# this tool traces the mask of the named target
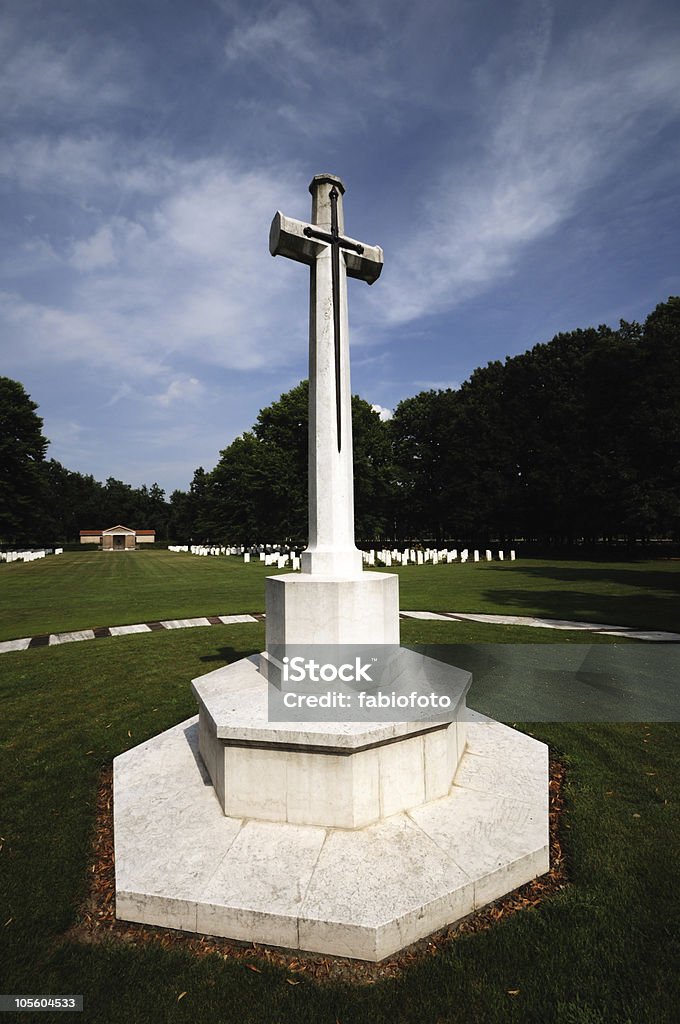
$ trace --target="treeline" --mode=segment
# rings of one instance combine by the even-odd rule
[[[568,544],[576,541],[680,539],[680,298],[671,298],[651,312],[644,325],[622,322],[617,331],[605,326],[561,334],[523,354],[479,368],[458,390],[425,391],[400,403],[392,419],[383,423],[367,402],[353,396],[356,536],[360,540],[466,540],[476,543],[521,539],[547,544]],[[111,477],[103,484],[45,458],[47,446],[36,409],[19,383],[0,377],[0,540],[7,542],[75,540],[81,528],[121,523],[138,528],[154,528],[161,541],[255,543],[262,541],[304,543],[307,535],[307,383],[303,382],[260,413],[254,426],[224,449],[214,470],[197,469],[188,491],[174,491],[168,501],[159,485],[135,489]]]
[[[603,326],[561,334],[523,354],[479,368],[458,390],[425,391],[400,403],[392,419],[384,423],[362,399],[353,397],[356,535],[359,540],[449,539],[479,543],[520,539],[546,544],[624,540],[631,543],[659,538],[680,539],[680,298],[671,298],[652,312],[644,324],[621,322],[618,330]],[[304,543],[307,533],[307,386],[304,382],[259,414],[255,427],[226,448],[213,472],[197,470],[189,492],[171,496],[183,537],[249,543],[263,538]]]
[[[31,400],[20,383],[0,376],[0,545],[9,546],[78,542],[80,529],[103,528],[120,523],[136,528],[155,528],[161,538],[167,537],[170,526],[171,507],[165,499],[164,491],[156,484],[137,488],[111,477],[101,484],[92,476],[69,470],[55,460],[45,458],[49,442],[42,432],[43,421],[37,414],[37,404]]]
[[[644,325],[622,322],[616,332],[607,326],[561,334],[521,355],[477,369],[458,391],[427,392],[401,403],[390,423],[400,532],[407,535],[536,540],[545,543],[623,539],[648,541],[654,538],[680,538],[680,298],[672,298],[652,311]]]

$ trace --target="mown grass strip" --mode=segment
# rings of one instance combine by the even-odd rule
[[[30,563],[0,564],[0,640],[33,635],[157,620],[264,611],[264,578],[274,572],[257,561],[246,565],[238,557],[202,558],[160,550],[126,553],[74,552]],[[400,578],[400,604],[402,608],[523,615],[579,621],[591,621],[649,629],[676,630],[680,627],[680,562],[602,563],[528,560],[515,562],[402,567],[395,570]]]

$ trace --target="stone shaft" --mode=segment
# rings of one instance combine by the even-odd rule
[[[310,269],[309,374],[309,542],[301,560],[302,573],[339,579],[359,577],[362,571],[361,553],[356,548],[354,536],[354,505],[347,274],[373,284],[379,275],[383,259],[381,247],[364,245],[344,237],[343,197],[344,187],[340,179],[332,175],[317,175],[311,183],[312,205],[311,226],[276,213],[270,233],[271,255],[283,255],[308,264]],[[333,295],[333,243],[313,236],[315,230],[330,237],[332,226],[331,190],[336,192],[337,229],[339,236],[339,272],[335,290],[336,310]],[[336,323],[339,328],[339,354],[336,360]]]
[[[362,571],[361,553],[355,547],[351,399],[349,353],[349,335],[346,274],[342,254],[340,261],[339,301],[340,343],[340,378],[337,388],[340,404],[341,438],[337,444],[334,318],[332,283],[332,249],[325,244],[312,265],[310,278],[309,409],[309,542],[301,560],[302,572],[337,577],[359,576]],[[331,219],[329,194],[333,184],[329,180],[315,180],[312,184],[312,221],[323,229],[330,229]],[[338,188],[338,229],[343,232],[342,190]]]

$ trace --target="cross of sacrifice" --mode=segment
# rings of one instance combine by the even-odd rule
[[[336,176],[325,174],[314,177],[309,187],[312,197],[312,218],[309,224],[276,213],[271,225],[269,246],[272,256],[282,255],[310,266],[309,431],[309,545],[302,558],[302,571],[351,577],[361,570],[361,556],[354,544],[353,470],[347,296],[347,275],[373,284],[379,277],[383,264],[383,250],[378,246],[371,246],[344,236],[342,197],[345,191],[342,181]]]

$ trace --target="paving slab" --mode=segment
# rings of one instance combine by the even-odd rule
[[[150,627],[146,624],[131,624],[133,625],[115,626],[110,627],[111,636],[119,636],[139,633],[150,632]]]
[[[533,617],[478,613],[463,613],[455,612],[445,617],[459,619],[465,621],[471,621],[483,623],[515,625],[536,625],[540,621]]]
[[[559,630],[574,630],[600,632],[609,629],[619,629],[624,630],[627,628],[598,623],[565,620],[545,619],[535,619],[532,625],[542,628],[547,628]]]
[[[51,634],[49,642],[50,646],[73,642],[77,642],[94,639],[94,630],[88,629],[89,630],[76,631],[57,634]]]
[[[211,625],[207,617],[200,617],[198,618],[171,620],[163,620],[160,624],[167,629],[174,629],[191,628]]]
[[[0,642],[0,653],[8,653],[14,651],[26,650],[30,645],[32,637],[18,639]]]
[[[400,613],[401,617],[424,620],[452,621],[449,615],[441,613],[425,611],[401,611]]]

